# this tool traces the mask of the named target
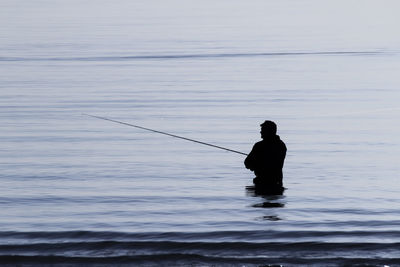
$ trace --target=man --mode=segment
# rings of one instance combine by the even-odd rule
[[[255,173],[256,177],[252,180],[257,189],[264,191],[282,193],[284,188],[282,181],[283,176],[282,171],[287,150],[284,143],[277,134],[277,127],[275,123],[268,120],[261,124],[261,137],[263,140],[258,142],[254,145],[252,150],[245,160],[244,165],[249,169]]]

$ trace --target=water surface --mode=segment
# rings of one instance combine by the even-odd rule
[[[0,35],[0,120],[1,124],[0,175],[0,260],[6,263],[68,264],[201,265],[238,265],[253,266],[275,264],[287,266],[400,265],[400,204],[398,180],[400,147],[399,38],[397,32],[399,4],[394,1],[337,1],[330,3],[315,1],[111,1],[60,1],[3,1],[0,5],[2,31]],[[254,175],[243,167],[244,156],[88,117],[81,113],[103,116],[211,143],[247,153],[259,138],[259,124],[266,119],[277,121],[279,134],[289,147],[284,172],[285,192],[283,196],[257,196],[247,189]]]

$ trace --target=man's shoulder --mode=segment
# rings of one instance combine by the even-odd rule
[[[254,147],[259,147],[263,146],[264,142],[263,140],[259,141],[254,144]]]
[[[285,145],[284,141],[280,139],[279,138],[279,143],[283,145]]]
[[[257,142],[253,145],[257,146],[255,145],[260,145],[264,143],[266,141],[263,140],[261,140]]]
[[[278,135],[275,139],[266,140],[262,140],[256,143],[255,143],[254,147],[261,148],[267,146],[278,146],[283,148],[287,148],[283,140],[282,142]]]
[[[280,139],[279,140],[279,145],[282,150],[286,152],[287,150],[286,144]]]
[[[263,143],[263,142],[262,140],[257,142],[253,145],[252,152],[258,153],[261,149],[262,151],[264,146]]]

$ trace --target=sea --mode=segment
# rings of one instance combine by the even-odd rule
[[[400,67],[399,0],[355,0],[322,1],[318,0],[112,0],[0,0],[0,266],[360,266],[400,266]],[[254,174],[243,166],[245,155],[130,126],[135,125],[219,146],[247,154],[260,139],[260,123],[272,119],[278,126],[278,134],[288,148],[284,169],[285,192],[281,195],[258,195],[251,188]],[[98,116],[127,123],[123,124],[87,115]]]

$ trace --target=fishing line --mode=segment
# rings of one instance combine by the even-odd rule
[[[144,130],[169,136],[200,144],[205,145],[216,148],[235,153],[245,155],[247,156],[248,154],[238,151],[220,146],[204,142],[189,138],[161,131],[144,127],[137,125],[116,120],[107,118],[105,117],[97,116],[83,113],[82,115],[85,115],[90,117],[99,119],[116,123],[132,127],[138,128]]]

